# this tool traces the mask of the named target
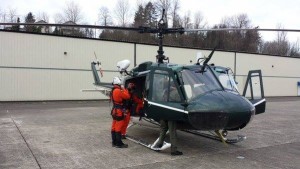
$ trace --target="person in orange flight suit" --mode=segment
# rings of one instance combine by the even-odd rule
[[[127,112],[124,120],[124,124],[121,131],[122,139],[126,139],[126,133],[127,129],[130,119],[131,114],[133,111],[137,114],[140,114],[143,107],[143,100],[137,97],[135,93],[135,91],[136,87],[134,83],[129,83],[127,88],[130,94],[130,99],[127,103],[126,106]],[[134,111],[133,103],[137,104],[136,105],[136,107]]]
[[[111,113],[113,119],[111,131],[112,141],[112,146],[118,148],[126,148],[129,146],[128,145],[123,143],[121,139],[121,131],[124,125],[125,119],[124,121],[127,111],[125,107],[124,108],[124,103],[125,101],[130,99],[130,95],[127,89],[123,89],[121,86],[121,81],[119,77],[114,77],[113,82],[113,88],[111,96],[111,99],[113,103],[113,107]]]

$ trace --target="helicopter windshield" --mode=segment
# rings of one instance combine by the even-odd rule
[[[237,92],[238,92],[238,89],[236,83],[234,79],[232,70],[229,68],[223,68],[218,67],[214,68],[214,70],[216,74],[219,79],[219,80],[225,89],[231,90]]]
[[[223,90],[222,88],[215,77],[209,69],[202,73],[197,72],[200,70],[192,70],[186,69],[182,71],[182,77],[184,85],[185,93],[186,91],[187,99],[188,101],[192,100],[196,97],[205,93],[215,90]]]
[[[237,91],[237,86],[233,76],[232,75],[224,74],[220,74],[219,77],[220,82],[222,83],[223,87],[229,90],[236,91],[237,93],[238,89]]]

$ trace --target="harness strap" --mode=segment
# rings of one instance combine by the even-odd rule
[[[113,119],[119,121],[124,120],[125,117],[123,112],[124,106],[115,102],[113,98],[113,91],[117,88],[113,88],[111,92],[111,99],[113,103],[113,108],[112,106],[111,114]],[[122,113],[122,116],[117,116],[114,111],[117,109],[121,109]]]
[[[123,109],[124,107],[124,106],[119,104],[113,103],[113,108],[118,109]]]

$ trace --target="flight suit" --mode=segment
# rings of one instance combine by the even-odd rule
[[[133,108],[131,104],[126,111],[127,111],[124,121],[124,124],[121,131],[122,138],[125,138],[126,133],[128,125],[130,121],[131,111],[132,113],[132,108]],[[132,94],[131,95],[131,103],[135,103],[137,104],[136,109],[137,110],[133,110],[137,113],[141,112],[140,111],[143,107],[143,100],[138,98],[136,95]]]
[[[111,112],[113,119],[111,131],[112,137],[112,146],[115,146],[119,148],[128,147],[122,142],[121,137],[121,131],[124,125],[125,119],[124,121],[127,112],[125,107],[123,106],[123,102],[126,100],[130,99],[130,95],[127,89],[122,89],[121,86],[115,84],[112,92],[111,99],[113,103],[113,108]]]

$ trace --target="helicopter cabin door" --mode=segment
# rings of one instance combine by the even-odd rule
[[[245,85],[244,91],[243,92],[243,96],[249,99],[250,102],[254,105],[256,110],[256,114],[260,114],[265,112],[266,102],[265,98],[264,97],[264,91],[262,77],[261,70],[252,70],[250,71],[249,71]]]
[[[184,108],[181,104],[183,99],[183,96],[179,89],[178,82],[177,78],[171,69],[167,68],[157,68],[152,70],[146,80],[146,90],[147,96],[145,107],[144,107],[147,117],[157,120],[163,119],[166,120],[177,120],[184,119]]]

